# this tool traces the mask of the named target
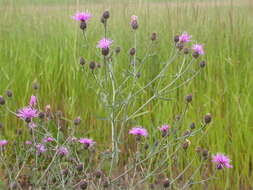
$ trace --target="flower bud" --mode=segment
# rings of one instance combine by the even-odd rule
[[[84,166],[81,162],[80,164],[77,165],[76,168],[78,172],[81,172],[83,170]]]
[[[166,179],[164,179],[162,183],[163,183],[163,187],[165,188],[169,188],[170,186],[170,181],[167,177]]]
[[[202,152],[203,159],[206,160],[208,158],[209,152],[207,149],[204,149]]]
[[[203,68],[206,66],[206,62],[205,61],[201,61],[199,64],[200,67]]]
[[[193,121],[190,125],[190,129],[192,129],[192,130],[196,128],[194,127],[196,127],[194,122]]]
[[[121,50],[121,48],[120,47],[116,47],[115,50],[116,54],[119,54]]]
[[[74,119],[74,125],[76,125],[76,126],[80,124],[81,120],[80,116]]]
[[[85,65],[85,61],[83,57],[80,57],[79,63],[81,64],[79,65],[83,65],[81,66]]]
[[[109,53],[109,48],[102,48],[101,52],[102,50],[102,55],[107,56]]]
[[[96,178],[101,178],[103,176],[103,172],[100,170],[99,170],[94,173],[94,174]]]
[[[103,13],[102,18],[107,19],[109,19],[110,15],[110,14],[108,10],[107,10]]]
[[[81,21],[80,24],[80,28],[81,30],[85,30],[87,27],[87,25],[85,21]]]
[[[184,44],[182,43],[177,43],[176,46],[180,52],[184,47]]]
[[[199,56],[199,53],[197,52],[193,52],[192,55],[196,60]]]
[[[94,70],[96,66],[96,63],[93,61],[91,61],[89,66],[91,70]]]
[[[41,120],[43,120],[45,117],[45,113],[44,112],[40,112],[39,115],[38,115]]]
[[[187,138],[182,145],[182,147],[184,150],[188,149],[189,145],[190,146],[191,143]]]
[[[189,52],[190,51],[189,48],[184,48],[183,51],[183,53],[187,55]]]
[[[185,98],[186,102],[189,103],[192,101],[192,94],[188,94]]]
[[[5,100],[3,96],[0,96],[0,105],[4,105],[5,104]]]
[[[6,93],[7,97],[11,98],[13,95],[12,91],[11,90],[7,90]]]
[[[79,188],[83,190],[87,189],[88,185],[88,182],[85,180],[81,180],[83,181],[79,182]]]
[[[33,82],[32,87],[34,90],[38,90],[39,88],[39,84],[38,83],[34,83]]]
[[[174,41],[175,43],[179,42],[179,35],[177,35],[174,37]]]
[[[209,113],[207,114],[206,114],[204,118],[205,124],[209,124],[211,122],[212,118],[211,114]]]
[[[154,31],[151,35],[151,40],[153,41],[157,40],[157,33],[155,32]]]
[[[131,23],[132,28],[133,30],[137,30],[138,28],[138,24],[137,20],[133,20]]]
[[[135,48],[131,48],[129,52],[130,55],[133,56],[135,55],[136,51],[136,49]]]

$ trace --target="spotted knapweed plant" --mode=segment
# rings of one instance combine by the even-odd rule
[[[54,110],[50,105],[40,105],[39,96],[32,95],[28,103],[16,111],[12,111],[8,105],[8,99],[12,98],[12,92],[8,90],[5,97],[0,95],[0,107],[12,114],[25,125],[25,129],[17,127],[17,139],[8,140],[1,133],[0,138],[0,150],[1,172],[7,189],[138,189],[142,188],[149,189],[169,188],[174,189],[188,189],[197,184],[205,184],[215,176],[215,171],[227,168],[232,168],[229,158],[223,154],[218,153],[211,158],[208,149],[197,147],[195,156],[189,154],[192,138],[198,134],[202,134],[194,139],[194,144],[197,146],[206,133],[206,128],[212,119],[211,114],[207,114],[197,123],[191,123],[186,131],[183,121],[187,114],[189,105],[193,99],[192,93],[185,96],[185,107],[180,114],[169,124],[164,124],[153,129],[140,123],[139,118],[144,118],[151,112],[146,108],[155,101],[170,101],[169,95],[193,80],[203,69],[207,63],[203,59],[205,52],[202,44],[193,43],[192,37],[186,32],[174,37],[173,42],[172,56],[158,66],[159,71],[150,78],[146,79],[144,73],[149,60],[153,55],[151,49],[157,41],[157,33],[152,33],[150,39],[151,43],[146,54],[142,58],[139,54],[137,34],[139,26],[138,16],[134,15],[129,18],[134,41],[128,52],[129,62],[121,63],[115,62],[121,54],[121,49],[108,33],[109,11],[105,11],[100,19],[104,29],[99,41],[88,45],[98,48],[99,61],[80,58],[81,71],[85,73],[85,77],[90,77],[89,85],[94,89],[106,115],[104,121],[106,127],[110,125],[111,139],[106,143],[111,144],[110,149],[103,151],[95,149],[97,142],[84,134],[79,134],[76,129],[81,122],[81,116],[71,120],[64,117],[63,112]],[[80,28],[84,36],[84,43],[88,43],[86,31],[90,29],[88,23],[93,16],[89,13],[77,13],[72,18],[80,23]],[[215,170],[209,165],[212,161],[215,165]],[[38,91],[39,87],[36,83],[33,88]],[[149,93],[148,98],[144,98],[143,94]],[[131,151],[126,151],[125,147],[131,147]],[[176,64],[176,70],[170,68]],[[200,165],[196,168],[196,159]],[[3,126],[0,122],[0,131]]]

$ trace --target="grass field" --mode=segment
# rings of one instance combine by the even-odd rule
[[[231,157],[234,168],[218,175],[218,179],[210,182],[208,189],[226,190],[253,189],[252,173],[253,155],[253,142],[252,138],[253,132],[253,32],[253,3],[249,1],[213,1],[209,0],[195,1],[158,1],[154,0],[130,1],[85,1],[52,1],[48,0],[43,2],[28,0],[6,1],[0,0],[0,94],[4,94],[5,90],[9,89],[13,90],[14,96],[9,105],[13,110],[17,109],[16,104],[21,108],[34,92],[31,87],[33,82],[37,82],[41,85],[38,94],[41,105],[51,104],[53,110],[61,110],[71,119],[81,114],[83,120],[80,130],[93,135],[94,139],[100,142],[100,148],[107,148],[106,143],[110,133],[106,124],[97,119],[98,114],[103,115],[103,110],[94,97],[94,92],[87,86],[92,78],[84,78],[78,64],[80,56],[84,56],[87,60],[95,60],[100,62],[96,55],[96,43],[103,34],[103,28],[99,23],[100,16],[105,9],[109,9],[111,13],[109,28],[109,35],[122,49],[123,56],[116,62],[123,65],[128,61],[128,50],[132,47],[133,41],[131,30],[129,26],[129,19],[132,14],[138,15],[139,19],[138,40],[139,55],[143,56],[146,50],[147,42],[152,32],[158,32],[157,50],[159,54],[154,61],[164,61],[170,53],[173,36],[187,30],[199,42],[203,42],[206,52],[207,68],[190,84],[171,94],[173,101],[164,103],[155,102],[148,107],[151,113],[138,119],[139,123],[151,130],[165,121],[169,123],[180,111],[184,106],[184,96],[189,93],[193,93],[193,102],[190,108],[185,124],[185,129],[193,121],[203,117],[203,113],[210,112],[213,116],[213,121],[205,139],[201,141],[201,145],[207,148],[212,152],[224,152]],[[89,24],[89,28],[87,32],[88,40],[93,46],[87,52],[87,47],[83,45],[82,36],[77,23],[70,18],[78,10],[87,10],[94,15]],[[19,124],[16,119],[11,118],[0,108],[0,120],[5,126],[0,135],[10,139],[15,139],[16,126]],[[146,72],[141,75],[145,76],[152,76],[155,66]],[[141,98],[146,99],[149,94],[144,94]]]

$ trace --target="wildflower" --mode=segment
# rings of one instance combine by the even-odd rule
[[[131,25],[133,30],[139,29],[138,28],[138,16],[134,15],[132,15],[131,18],[131,24],[130,22]]]
[[[47,137],[43,139],[43,141],[44,143],[49,142],[53,142],[54,140],[55,139],[51,137]]]
[[[141,127],[136,127],[132,128],[129,132],[129,134],[136,135],[138,139],[137,139],[138,141],[141,136],[146,137],[148,136],[148,133],[146,129]]]
[[[61,156],[65,156],[69,154],[69,152],[67,148],[63,146],[62,146],[57,149],[57,153]]]
[[[201,61],[199,64],[199,65],[201,68],[205,67],[206,63],[205,61]]]
[[[6,140],[0,140],[0,147],[3,147],[8,144],[8,141]]]
[[[189,103],[192,101],[192,94],[188,94],[185,98],[186,102]]]
[[[199,55],[204,55],[204,53],[203,46],[200,44],[195,44],[192,46],[192,50],[195,52],[193,52],[193,56],[194,58],[198,58]]]
[[[91,139],[85,138],[81,138],[79,141],[80,143],[85,145],[86,148],[88,148],[93,145],[96,144],[94,143],[96,142]]]
[[[6,93],[7,97],[11,98],[13,95],[12,91],[11,90],[7,90]]]
[[[109,48],[113,42],[112,40],[107,38],[104,38],[102,39],[98,42],[97,47],[98,48],[104,49],[105,48]]]
[[[46,148],[43,144],[38,144],[36,145],[37,153],[40,154],[46,152],[47,149]]]
[[[191,39],[190,41],[191,37],[187,32],[183,32],[182,35],[179,36],[179,42],[182,43],[186,43],[191,41]]]
[[[219,153],[217,153],[217,154],[213,156],[212,163],[213,161],[216,165],[217,169],[223,169],[224,167],[228,168],[232,168],[233,167],[229,162],[231,161],[228,157],[223,154]]]
[[[28,145],[32,145],[32,141],[25,141],[25,144]]]
[[[177,35],[174,37],[174,41],[175,43],[179,42],[179,35]]]
[[[81,66],[85,65],[85,59],[82,57],[81,56],[79,61],[80,65],[83,65]]]
[[[170,126],[166,124],[167,125],[162,125],[159,129],[162,133],[163,138],[164,137],[167,136],[169,128],[170,128]]]
[[[91,61],[89,65],[90,69],[93,70],[95,69],[96,65],[97,64],[93,61]]]
[[[0,105],[4,105],[5,104],[5,100],[3,96],[0,96]]]
[[[29,105],[33,107],[35,107],[37,103],[37,100],[36,96],[32,95],[30,99]]]
[[[92,17],[90,13],[82,12],[77,12],[72,18],[75,20],[83,22],[86,22]]]
[[[27,106],[29,107],[25,107],[19,110],[18,109],[17,117],[18,117],[24,120],[29,123],[33,118],[38,117],[38,112],[37,110],[32,108],[33,107]]]

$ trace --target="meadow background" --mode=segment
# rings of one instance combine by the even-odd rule
[[[174,0],[79,0],[0,0],[0,94],[4,94],[7,89],[11,89],[14,94],[9,106],[14,110],[25,105],[31,94],[35,94],[31,86],[35,82],[40,83],[40,89],[37,93],[41,105],[50,104],[54,110],[62,110],[67,118],[74,118],[79,115],[83,118],[82,124],[79,130],[92,134],[101,149],[108,148],[107,139],[111,135],[107,124],[97,118],[103,114],[102,107],[94,96],[94,91],[88,87],[90,78],[85,78],[78,63],[80,55],[89,60],[101,61],[95,56],[97,42],[103,35],[103,28],[100,22],[100,17],[104,10],[108,9],[111,13],[109,24],[109,37],[115,41],[115,45],[121,46],[123,55],[117,62],[121,64],[128,63],[128,51],[133,45],[133,36],[129,24],[131,15],[138,15],[139,19],[138,40],[138,48],[140,57],[144,55],[152,32],[158,32],[158,43],[156,47],[159,53],[155,58],[154,63],[166,60],[173,45],[172,40],[174,35],[187,31],[199,42],[205,44],[207,67],[191,84],[185,86],[171,95],[173,102],[155,102],[147,108],[151,113],[137,120],[151,131],[161,124],[168,123],[184,108],[184,96],[189,93],[193,93],[194,100],[185,121],[185,129],[193,121],[199,120],[206,113],[211,112],[213,120],[205,139],[201,141],[201,146],[208,148],[212,152],[224,152],[231,157],[234,168],[220,173],[217,180],[210,182],[209,189],[253,189],[252,171],[253,159],[253,142],[252,138],[253,132],[253,37],[253,1],[249,0],[213,0],[192,1]],[[82,34],[77,23],[70,18],[77,11],[88,10],[94,15],[88,26],[87,36],[89,41],[93,46],[88,49],[83,45]],[[5,124],[1,136],[11,139],[15,139],[15,132],[20,123],[19,121],[0,109],[0,122]],[[143,78],[151,76],[155,70],[156,64],[143,74]],[[148,98],[148,94],[144,94],[141,99]],[[196,148],[193,141],[191,149]]]

